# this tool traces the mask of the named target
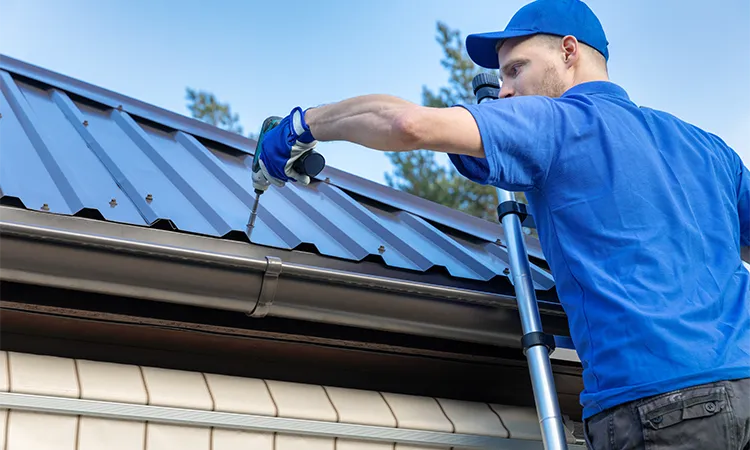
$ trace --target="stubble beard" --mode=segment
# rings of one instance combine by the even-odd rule
[[[554,66],[551,65],[546,68],[540,84],[536,92],[540,95],[556,98],[562,96],[566,89],[565,84],[564,84]]]

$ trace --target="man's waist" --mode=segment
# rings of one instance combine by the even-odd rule
[[[750,377],[750,361],[745,360],[743,364],[721,366],[713,369],[673,376],[666,376],[662,373],[652,374],[650,382],[615,387],[593,392],[586,389],[581,394],[580,402],[584,407],[583,415],[584,419],[589,418],[596,414],[629,402],[640,400],[674,390],[717,381],[742,379]]]

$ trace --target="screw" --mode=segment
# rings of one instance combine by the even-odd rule
[[[86,120],[83,121],[83,126],[86,127],[88,126],[88,121]]]
[[[382,245],[378,248],[378,252],[382,254],[383,252],[384,254],[385,249],[386,248]]]
[[[123,108],[121,104],[117,106],[117,110],[122,111]]]
[[[502,243],[501,239],[496,239],[495,243],[498,245],[502,245]]]
[[[503,274],[506,275],[506,276],[510,274],[510,269],[508,268],[506,268],[503,270]]]
[[[153,198],[152,194],[148,193],[150,194],[147,194],[145,199],[146,199],[147,202],[151,202],[153,199]]]
[[[2,114],[0,112],[0,118],[2,118]]]
[[[115,198],[112,198],[110,202],[109,203],[111,207],[113,207],[117,206],[117,202]]]
[[[327,176],[324,180],[325,183],[330,183],[330,178],[328,177]]]
[[[46,203],[45,202],[41,208],[44,211],[49,211],[49,209],[50,209],[48,204]]]

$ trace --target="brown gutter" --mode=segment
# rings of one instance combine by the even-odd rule
[[[145,241],[10,221],[4,216],[0,228],[3,241],[0,257],[0,279],[4,280],[133,297],[144,299],[243,312],[253,317],[274,316],[504,346],[519,346],[520,328],[515,300],[512,296],[312,266],[283,260],[279,256],[252,257],[198,249],[194,247]],[[563,312],[551,310],[544,313],[545,331],[562,335],[569,334]],[[185,244],[196,237],[180,236]]]

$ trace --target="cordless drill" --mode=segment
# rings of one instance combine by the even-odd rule
[[[297,159],[293,164],[294,170],[303,175],[306,175],[312,178],[318,175],[325,166],[325,159],[320,153],[310,150]],[[261,170],[259,161],[263,150],[263,141],[267,132],[276,127],[282,119],[282,117],[276,116],[270,116],[264,120],[255,150],[251,169],[253,173],[257,173]],[[253,185],[256,196],[248,225],[248,233],[251,233],[256,219],[260,196],[267,190],[270,184],[269,182],[259,183],[253,176]]]

